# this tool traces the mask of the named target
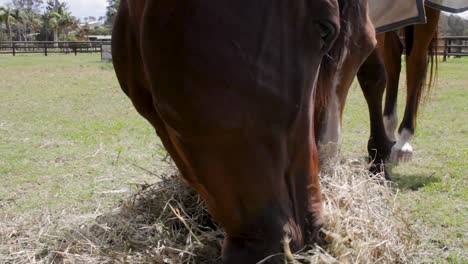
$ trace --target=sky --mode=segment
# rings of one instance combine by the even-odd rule
[[[468,19],[468,11],[463,12],[458,14],[459,15],[467,19]]]
[[[105,15],[106,10],[107,2],[106,0],[64,0],[67,2],[71,12],[73,16],[77,17],[81,19],[84,17],[91,16],[98,18]],[[8,0],[0,0],[0,6],[10,1]]]
[[[107,0],[65,0],[68,4],[73,15],[81,19],[84,17],[91,16],[98,18],[105,15],[105,9],[107,5]],[[458,14],[468,19],[468,11]],[[8,0],[0,0],[0,5],[10,1]]]
[[[68,4],[73,15],[79,18],[82,18],[88,16],[93,16],[97,18],[99,18],[99,16],[104,16],[106,11],[107,1],[105,0],[67,0]]]

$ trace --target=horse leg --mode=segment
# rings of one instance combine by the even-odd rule
[[[370,137],[368,143],[368,151],[370,160],[374,162],[371,168],[371,172],[376,173],[384,172],[386,179],[390,180],[385,168],[385,162],[390,153],[393,143],[387,136],[385,130],[382,114],[382,99],[385,88],[386,81],[384,64],[380,46],[378,46],[367,59],[359,69],[357,76],[368,106],[370,118]],[[378,41],[381,46],[383,35],[379,35]]]
[[[389,139],[395,142],[396,140],[395,133],[398,125],[397,104],[398,91],[401,68],[401,58],[403,51],[403,47],[398,36],[397,32],[389,32],[385,34],[385,39],[383,49],[383,55],[385,63],[385,68],[387,81],[386,90],[386,94],[384,110],[384,122],[386,134]]]
[[[398,162],[405,162],[412,159],[413,149],[410,143],[415,131],[418,108],[425,84],[427,72],[428,58],[428,51],[434,35],[437,29],[440,11],[430,8],[426,8],[427,19],[427,24],[418,25],[414,25],[414,31],[413,38],[408,41],[412,41],[412,47],[407,56],[407,67],[406,71],[407,77],[407,91],[406,106],[404,116],[399,128],[399,136],[396,143],[392,149],[391,160]]]

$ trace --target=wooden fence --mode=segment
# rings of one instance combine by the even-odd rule
[[[5,54],[10,54],[14,56],[18,54],[43,54],[46,56],[49,54],[72,54],[76,55],[79,53],[102,53],[102,45],[110,45],[110,42],[71,42],[35,41],[29,41],[27,42],[4,42],[0,43],[0,55]]]
[[[14,56],[18,54],[27,54],[32,53],[43,54],[46,56],[49,54],[72,54],[76,55],[79,53],[101,53],[103,60],[111,60],[110,53],[110,41],[106,41],[70,42],[35,41],[31,42],[4,42],[0,43],[0,55],[5,54],[10,54]],[[468,56],[468,36],[445,36],[438,39],[438,51],[437,55],[443,56],[443,61],[446,61],[447,57],[453,56],[455,57]]]
[[[468,36],[444,36],[446,37],[441,37],[438,42],[438,55],[443,56],[443,61],[446,61],[447,57],[453,56],[455,57],[468,56]]]

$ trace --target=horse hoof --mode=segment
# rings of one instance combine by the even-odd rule
[[[406,143],[400,148],[399,148],[395,146],[393,147],[391,152],[390,159],[391,161],[397,164],[401,162],[408,162],[412,160],[413,154],[413,150],[412,146],[408,143]]]

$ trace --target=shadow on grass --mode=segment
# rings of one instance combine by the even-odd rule
[[[409,190],[416,191],[422,188],[431,184],[440,182],[443,180],[439,177],[436,177],[432,175],[422,174],[417,174],[397,173],[392,169],[396,167],[396,165],[387,162],[386,167],[386,171],[391,180],[395,184],[398,189],[405,190]],[[365,155],[362,159],[369,159]]]
[[[416,191],[430,184],[439,182],[442,180],[438,177],[432,176],[433,175],[415,174],[411,174],[393,173],[391,169],[392,168],[389,168],[390,176],[392,179],[397,185],[399,189]]]
[[[387,163],[386,166],[388,175],[398,189],[416,191],[429,185],[435,183],[443,181],[440,177],[436,177],[432,175],[424,174],[416,174],[400,173],[394,172],[394,167],[398,166],[391,163]],[[355,161],[350,163],[355,165],[359,164],[359,160],[368,160],[368,156],[360,156],[360,158]]]

